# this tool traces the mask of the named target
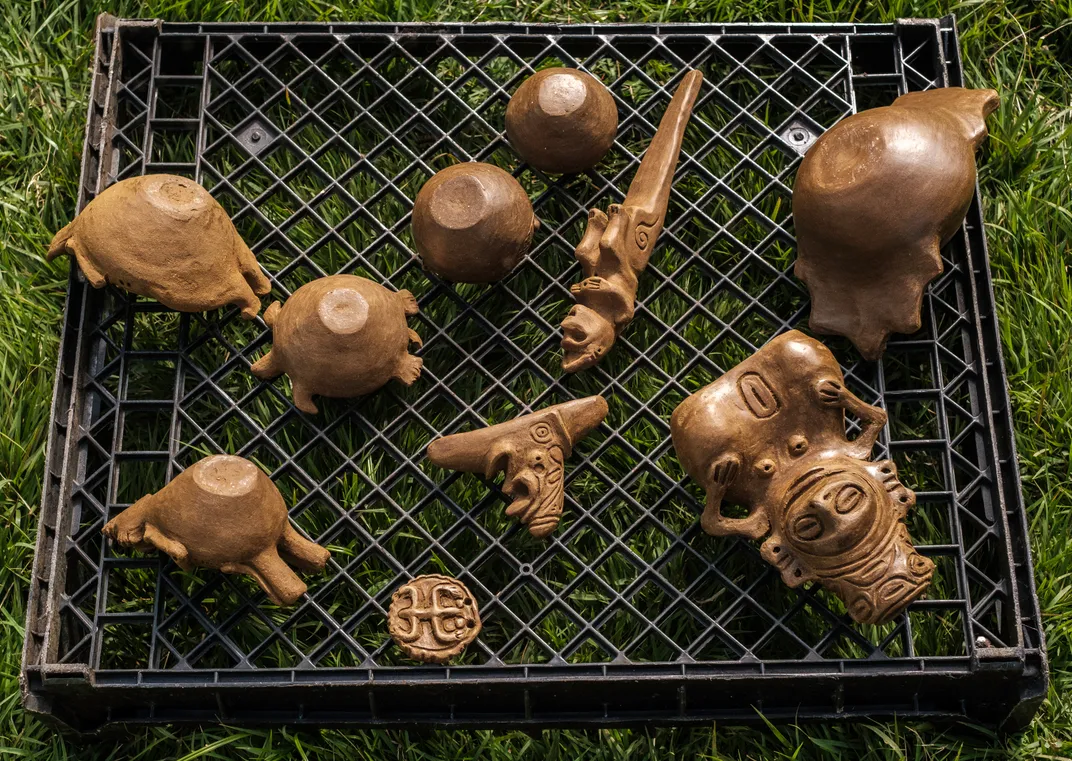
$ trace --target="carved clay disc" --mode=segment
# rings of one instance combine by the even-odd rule
[[[475,599],[468,589],[458,580],[439,574],[418,576],[394,592],[388,615],[388,625],[391,636],[407,656],[422,662],[444,664],[461,653],[479,634],[482,627]]]

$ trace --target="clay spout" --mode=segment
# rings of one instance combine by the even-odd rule
[[[649,231],[652,241],[658,235],[665,217],[673,178],[676,168],[683,139],[703,78],[702,72],[695,70],[687,73],[675,93],[643,158],[622,206],[643,210],[646,214],[658,217],[658,227]]]

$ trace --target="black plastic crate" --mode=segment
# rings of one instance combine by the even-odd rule
[[[938,565],[929,596],[883,627],[852,625],[838,599],[817,586],[791,591],[758,555],[758,543],[705,536],[697,524],[699,491],[676,463],[666,421],[677,403],[782,331],[806,324],[807,294],[791,274],[794,252],[790,187],[800,156],[817,135],[854,110],[886,104],[900,93],[962,82],[952,19],[873,25],[577,25],[174,24],[100,19],[79,207],[118,178],[163,171],[195,177],[223,203],[273,279],[277,299],[323,273],[356,272],[418,294],[425,373],[411,389],[394,385],[361,400],[323,400],[317,417],[293,409],[285,382],[261,383],[248,370],[271,340],[263,321],[242,322],[235,311],[183,316],[111,289],[95,291],[73,274],[65,317],[24,654],[26,706],[83,731],[111,722],[201,722],[369,725],[588,725],[900,716],[974,720],[1013,727],[1027,723],[1045,693],[1047,674],[978,197],[943,257],[946,271],[927,290],[922,331],[894,339],[881,363],[863,363],[845,340],[830,341],[854,393],[891,413],[875,456],[891,456],[919,500],[908,521],[915,543]],[[164,558],[109,548],[99,533],[104,521],[202,456],[221,451],[249,456],[273,474],[300,529],[334,551],[332,561],[297,607],[279,610],[247,579],[207,571],[183,572]],[[572,376],[561,375],[558,327],[580,269],[571,256],[590,207],[620,201],[673,88],[691,66],[706,77],[684,144],[664,231],[641,282],[636,318],[601,366]],[[612,412],[569,462],[566,513],[555,535],[539,542],[502,513],[507,501],[493,484],[430,466],[423,453],[431,438],[593,392],[606,395]],[[530,256],[509,279],[493,286],[447,286],[423,274],[413,252],[408,216],[420,185],[437,169],[470,158],[498,163],[523,182],[542,221]],[[596,171],[550,178],[523,165],[503,137],[503,115],[510,92],[534,69],[554,64],[580,66],[603,78],[617,99],[621,120],[617,144]],[[395,587],[428,570],[456,575],[478,596],[485,629],[456,665],[430,668],[405,661],[389,639],[384,615]]]

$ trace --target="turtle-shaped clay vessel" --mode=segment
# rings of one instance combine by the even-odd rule
[[[303,537],[290,525],[284,500],[271,479],[252,462],[238,456],[216,455],[201,460],[185,470],[158,492],[145,496],[107,523],[102,532],[113,541],[145,551],[156,549],[165,552],[185,571],[197,566],[252,576],[277,605],[292,605],[308,588],[281,558],[306,571],[322,570],[331,553]]]
[[[73,255],[87,280],[96,289],[110,283],[135,294],[153,298],[170,308],[184,312],[201,312],[237,304],[244,319],[253,319],[261,309],[259,297],[268,294],[272,286],[221,205],[202,186],[185,177],[159,174],[128,178],[109,187],[88,204],[78,216],[55,235],[47,254],[49,261],[62,253]]]
[[[264,320],[273,330],[273,349],[251,366],[252,372],[264,380],[286,373],[290,377],[295,405],[302,411],[315,414],[317,410],[311,395],[347,398],[371,394],[393,378],[409,386],[421,375],[422,359],[409,354],[409,343],[422,344],[419,335],[407,326],[406,317],[418,314],[418,302],[408,290],[392,291],[377,283],[354,275],[335,275],[314,280],[300,287],[283,305],[276,301],[265,311]]]

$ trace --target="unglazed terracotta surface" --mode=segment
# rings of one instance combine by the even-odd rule
[[[554,531],[560,521],[564,502],[564,462],[576,444],[600,424],[608,412],[607,402],[599,395],[558,404],[487,428],[451,435],[432,441],[428,447],[428,459],[437,466],[465,472],[482,473],[489,479],[502,470],[506,472],[503,491],[514,500],[506,511],[507,515],[516,517],[527,525],[532,536],[542,538]]]
[[[185,571],[197,566],[252,576],[276,605],[291,605],[304,594],[307,587],[283,560],[307,572],[323,569],[330,555],[327,550],[301,536],[290,524],[283,499],[273,482],[252,462],[237,456],[217,455],[205,458],[186,469],[157,493],[146,495],[106,524],[102,532],[116,543],[146,551],[155,549],[166,553]]]
[[[410,342],[421,346],[421,339],[407,324],[407,317],[418,313],[418,304],[409,290],[392,291],[368,279],[351,275],[334,275],[309,282],[294,292],[284,305],[276,301],[265,311],[264,320],[273,330],[273,349],[250,367],[253,373],[264,380],[286,373],[291,380],[294,404],[304,412],[315,414],[318,410],[312,400],[313,395],[348,398],[372,393],[392,379],[410,386],[420,375],[423,360],[408,353]]]
[[[454,165],[438,172],[423,185],[415,201],[412,223],[415,244],[425,269],[448,281],[464,283],[489,283],[502,279],[511,272],[528,252],[533,233],[539,224],[525,191],[513,176],[496,166],[476,161]]]
[[[422,662],[442,664],[459,655],[480,633],[482,626],[475,598],[461,581],[443,575],[431,574],[417,577],[394,592],[388,614],[389,633],[400,648],[408,657]]]
[[[614,143],[618,123],[617,109],[611,94],[601,82],[586,72],[567,68],[552,68],[540,71],[525,80],[510,99],[505,116],[506,131],[511,144],[527,163],[542,171],[553,173],[572,173],[584,171],[596,165]]]
[[[921,306],[924,287],[943,271],[940,249],[959,228],[968,210],[976,183],[975,153],[987,135],[985,119],[999,105],[996,91],[946,88],[902,95],[891,106],[867,110],[847,118],[825,133],[808,151],[798,171],[793,192],[793,217],[799,251],[794,273],[807,284],[812,300],[810,326],[815,332],[847,336],[867,360],[878,360],[891,333],[913,333],[921,327]]]
[[[223,207],[200,185],[184,177],[160,174],[130,178],[111,185],[90,202],[76,218],[56,234],[47,253],[48,260],[66,252],[75,258],[87,281],[96,289],[109,283],[136,294],[153,298],[170,308],[185,312],[201,312],[237,304],[244,318],[253,319],[260,310],[259,296],[266,295],[272,287],[247,245],[242,240]]]
[[[671,430],[675,449],[686,470],[708,493],[700,525],[709,534],[765,538],[760,555],[779,570],[783,579],[791,588],[814,580],[841,597],[855,622],[874,624],[887,621],[928,588],[934,569],[933,562],[915,551],[903,520],[915,501],[915,494],[899,482],[893,461],[869,462],[870,452],[888,416],[882,409],[866,404],[847,389],[837,361],[824,345],[795,330],[777,337],[713,383],[684,400],[671,415]],[[861,431],[852,442],[846,438],[845,410],[861,420]],[[724,501],[749,509],[748,517],[734,518],[722,514]]]
[[[582,267],[584,279],[570,288],[577,303],[562,323],[563,370],[570,373],[593,366],[609,351],[624,327],[633,319],[639,274],[645,269],[665,219],[672,181],[685,131],[703,79],[701,71],[689,71],[678,87],[643,158],[623,203],[610,205],[606,214],[597,209],[590,210],[588,226],[574,253]]]

